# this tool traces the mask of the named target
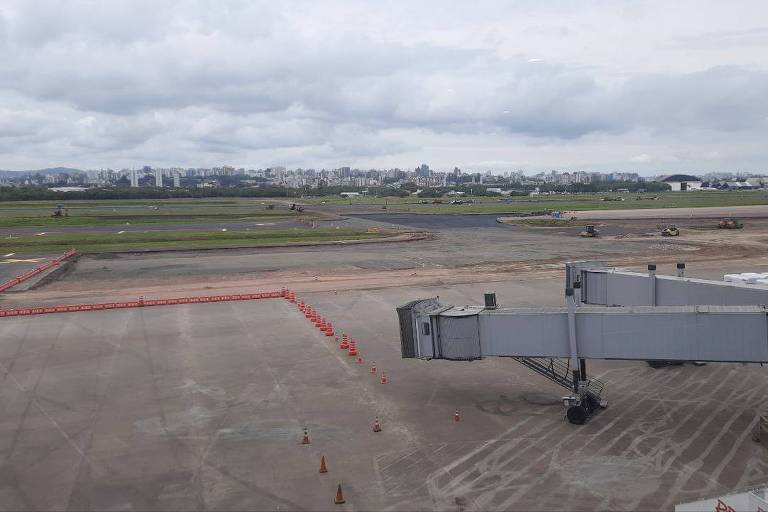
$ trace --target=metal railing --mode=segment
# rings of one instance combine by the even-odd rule
[[[550,358],[512,357],[517,361],[555,383],[573,392],[573,379],[571,373],[570,360],[566,359],[565,360]],[[605,383],[597,379],[586,379],[586,392],[599,402]]]

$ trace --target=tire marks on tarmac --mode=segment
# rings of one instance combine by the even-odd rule
[[[534,505],[541,508],[562,504],[563,494],[552,496],[546,489],[563,482],[563,465],[581,460],[588,464],[619,460],[638,474],[646,485],[656,482],[650,489],[640,488],[635,494],[624,491],[634,483],[620,480],[608,482],[600,488],[588,485],[567,490],[580,506],[625,509],[668,507],[688,496],[739,484],[750,484],[765,478],[765,464],[737,462],[743,469],[734,469],[737,455],[750,457],[750,430],[761,407],[765,406],[768,397],[764,375],[750,368],[731,365],[711,365],[705,368],[669,368],[666,374],[640,366],[610,373],[608,390],[618,397],[607,411],[596,416],[587,426],[577,427],[555,419],[544,424],[529,424],[530,418],[517,423],[498,438],[485,443],[450,464],[427,475],[427,489],[440,507],[450,506],[460,496],[471,509],[506,509]],[[707,481],[706,487],[685,488],[693,479]]]

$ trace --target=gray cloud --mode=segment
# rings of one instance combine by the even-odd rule
[[[455,162],[514,162],[528,168],[579,164],[585,151],[595,151],[593,164],[648,169],[655,165],[722,167],[746,162],[724,148],[705,150],[714,140],[742,148],[749,166],[760,167],[765,156],[748,145],[768,133],[768,68],[755,64],[755,52],[765,52],[764,27],[734,25],[715,7],[703,17],[700,33],[675,34],[690,26],[676,6],[661,29],[649,13],[659,5],[623,9],[524,2],[508,9],[505,2],[485,2],[471,9],[429,5],[328,2],[198,2],[7,2],[0,11],[0,148],[5,156],[0,168],[29,164],[128,165],[155,157],[155,163],[193,165],[220,160],[247,166],[290,162],[303,166],[378,163],[395,166],[423,160],[450,167]],[[634,66],[609,44],[622,38],[614,29],[618,22],[659,45],[625,45],[626,54],[638,57]],[[675,54],[675,45],[697,50],[695,62]],[[718,38],[727,40],[734,58],[708,43]],[[540,157],[515,158],[546,146]],[[607,160],[603,155],[620,151],[626,154]],[[573,53],[568,46],[582,46],[582,53]],[[447,144],[464,152],[440,150]],[[507,154],[488,155],[506,146]],[[748,6],[754,11],[762,8],[758,1]],[[669,151],[676,143],[685,149]]]

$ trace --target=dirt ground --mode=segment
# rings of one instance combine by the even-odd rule
[[[50,279],[46,286],[21,294],[8,293],[0,297],[4,306],[115,297],[134,298],[140,295],[164,297],[172,295],[289,286],[298,290],[336,290],[503,281],[526,275],[560,277],[566,260],[599,259],[615,266],[632,267],[654,263],[661,265],[679,262],[707,262],[725,269],[752,269],[764,265],[768,247],[768,218],[745,219],[746,228],[739,230],[718,230],[716,218],[696,218],[675,222],[682,232],[679,237],[661,238],[659,228],[670,223],[662,219],[599,220],[600,238],[586,239],[577,237],[583,226],[543,227],[499,224],[494,216],[479,215],[449,216],[399,215],[391,216],[376,215],[356,216],[333,223],[361,227],[381,227],[410,232],[427,231],[433,234],[426,239],[407,243],[358,244],[354,246],[265,248],[257,249],[90,255],[80,257],[74,269],[61,280]]]
[[[603,237],[593,240],[578,238],[579,227],[546,228],[500,225],[493,219],[420,219],[355,217],[338,222],[392,226],[407,231],[427,229],[435,235],[426,241],[334,247],[83,256],[68,274],[39,288],[1,295],[2,306],[69,303],[267,290],[289,286],[357,339],[365,364],[356,364],[282,299],[9,318],[0,320],[0,366],[4,385],[0,394],[0,509],[248,509],[331,510],[337,483],[342,483],[347,500],[342,510],[550,510],[555,509],[668,510],[678,503],[767,483],[768,451],[751,441],[749,431],[768,405],[768,371],[758,366],[716,364],[652,369],[642,362],[590,361],[589,371],[605,381],[609,407],[580,428],[565,422],[560,399],[564,391],[509,359],[468,362],[401,360],[395,307],[412,299],[439,295],[448,304],[480,303],[483,291],[496,290],[502,307],[562,304],[565,260],[598,259],[633,269],[657,262],[660,273],[673,273],[676,261],[686,261],[691,276],[719,279],[726,272],[768,270],[768,219],[745,219],[745,229],[727,232],[715,229],[710,218],[679,220],[680,238],[660,239],[656,219],[600,220]],[[303,427],[309,428],[313,444],[300,446]],[[329,474],[317,473],[321,455],[327,456]],[[370,431],[375,416],[381,420],[383,433]],[[392,381],[383,386],[376,377],[385,370]],[[463,421],[451,421],[456,408]],[[372,360],[380,373],[369,374]]]

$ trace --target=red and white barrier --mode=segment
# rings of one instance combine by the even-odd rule
[[[184,304],[250,300],[273,298],[281,298],[285,296],[286,290],[246,294],[242,294],[186,297],[163,299],[146,299],[140,298],[136,301],[102,303],[55,306],[23,308],[19,309],[0,309],[0,317],[8,317],[60,313],[105,310],[127,308],[160,306]]]
[[[60,264],[60,263],[76,254],[76,250],[72,250],[66,252],[61,256],[43,264],[0,285],[0,293],[50,268]]]

